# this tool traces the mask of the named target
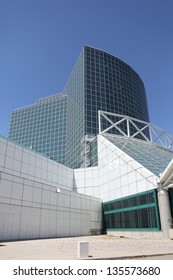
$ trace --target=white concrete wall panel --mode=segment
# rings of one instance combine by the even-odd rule
[[[85,169],[78,169],[74,170],[74,175],[76,187],[79,192],[82,193],[103,199],[103,201],[107,201],[120,198],[131,195],[141,192],[156,188],[157,186],[157,177],[151,172],[145,168],[136,161],[114,145],[102,136],[100,134],[98,137],[98,167],[93,167]]]
[[[141,192],[156,188],[157,186],[157,177],[151,172],[145,168],[106,139],[100,135],[98,137],[99,168],[100,197],[102,197],[104,201],[108,201],[114,199],[120,198]]]
[[[12,143],[6,139],[0,138],[0,240],[23,239],[55,237],[85,235],[90,233],[91,228],[97,225],[101,230],[102,220],[100,214],[100,210],[102,203],[100,199],[90,197],[76,192],[74,188],[73,170],[46,158],[34,152]],[[91,201],[93,201],[95,208],[91,207]],[[89,172],[89,177],[93,176]],[[57,188],[61,190],[57,193]]]

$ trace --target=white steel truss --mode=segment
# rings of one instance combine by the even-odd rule
[[[167,149],[173,150],[173,136],[169,134],[164,130],[150,123],[140,120],[127,116],[108,112],[102,111],[98,111],[99,127],[99,134],[107,133],[111,133],[112,128],[113,129],[117,129],[115,130],[119,132],[117,133],[126,137],[142,139],[149,142],[154,143],[163,147]],[[127,129],[122,129],[122,125],[126,128]],[[106,121],[107,126],[105,129],[105,122]],[[114,123],[113,118],[117,119]],[[103,121],[104,123],[104,129],[102,129],[103,125]]]

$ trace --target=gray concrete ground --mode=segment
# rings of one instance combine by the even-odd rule
[[[64,238],[33,240],[22,241],[4,242],[0,242],[0,260],[18,260],[16,259],[24,260],[32,259],[39,260],[66,260],[64,259],[73,260],[77,260],[77,245],[78,241],[89,241],[89,255],[88,259],[129,259],[133,258],[138,259],[158,259],[173,259],[173,240],[167,239],[137,239],[129,238],[104,235],[98,236],[91,236],[68,238]]]

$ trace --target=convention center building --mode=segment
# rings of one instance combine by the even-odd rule
[[[0,136],[0,240],[13,240],[90,235],[95,234],[113,234],[118,236],[168,238],[171,226],[173,213],[173,137],[164,130],[150,123],[145,87],[139,75],[127,64],[115,56],[89,46],[84,46],[65,86],[63,92],[37,100],[34,104],[14,110],[11,115],[8,138]]]

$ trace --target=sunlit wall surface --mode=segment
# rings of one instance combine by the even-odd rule
[[[94,229],[101,233],[102,223],[102,201],[98,198],[92,197],[87,195],[79,194],[74,188],[73,170],[31,150],[15,144],[4,138],[0,137],[0,240],[14,240],[42,238],[51,238],[87,235]]]

